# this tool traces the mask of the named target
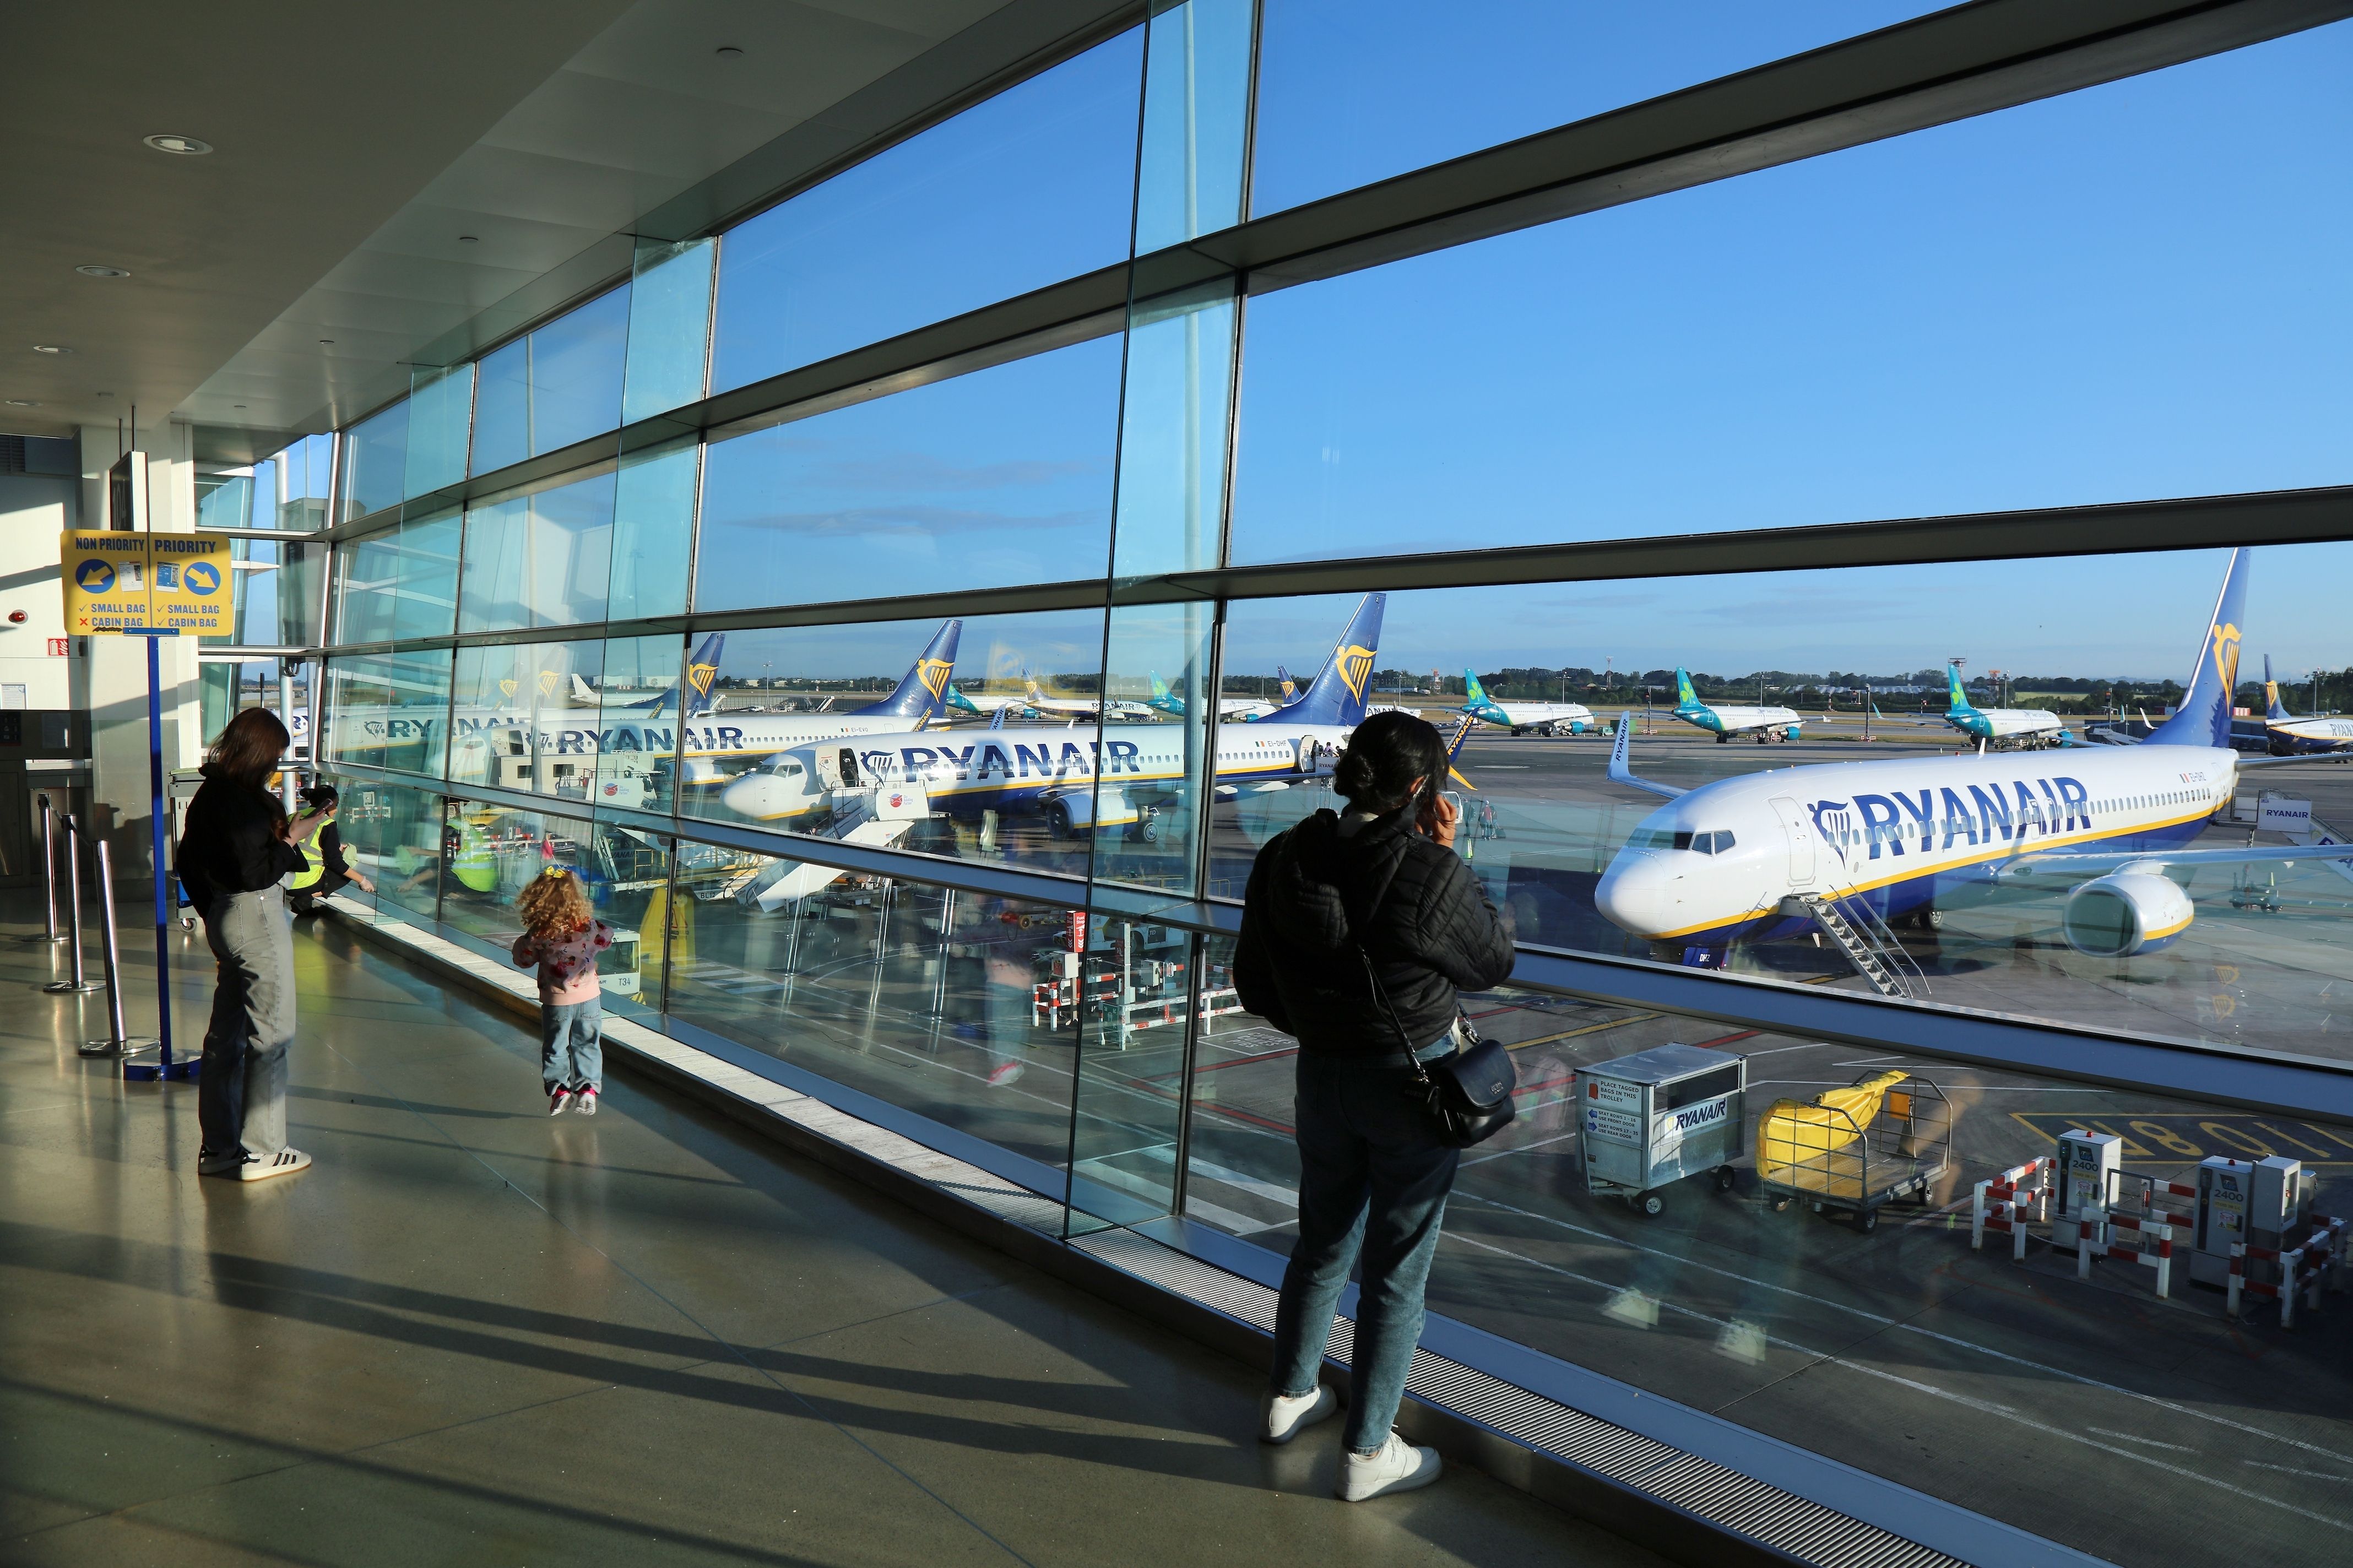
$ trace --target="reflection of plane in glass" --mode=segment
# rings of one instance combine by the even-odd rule
[[[1221,721],[1253,722],[1278,710],[1279,705],[1253,698],[1219,698],[1216,709]],[[1187,700],[1174,692],[1154,670],[1148,677],[1151,694],[1145,704],[1155,710],[1182,718],[1189,711]],[[1284,681],[1287,691],[1291,683]]]
[[[1672,716],[1715,735],[1718,743],[1724,743],[1737,735],[1753,734],[1759,744],[1777,738],[1784,742],[1800,738],[1802,721],[1797,711],[1782,706],[1742,706],[1704,703],[1697,697],[1687,671],[1679,667],[1675,672],[1679,699]]]
[[[2264,665],[2264,689],[2267,704],[2264,728],[2270,752],[2275,755],[2337,752],[2353,749],[2353,716],[2316,715],[2299,719],[2290,713],[2282,700],[2266,655]]]
[[[1509,729],[1514,736],[1533,732],[1543,734],[1582,734],[1592,727],[1593,716],[1585,705],[1563,702],[1501,701],[1486,693],[1474,671],[1465,668],[1466,701],[1460,710],[1482,721]]]
[[[1120,828],[1146,842],[1157,838],[1157,813],[1185,797],[1196,763],[1194,739],[1185,727],[1155,724],[1114,738],[1047,730],[872,736],[856,744],[796,746],[728,786],[722,799],[730,811],[761,821],[828,823],[839,837],[854,833],[862,818],[913,820],[935,815],[977,817],[986,812],[1037,814],[1061,835]],[[1212,768],[1216,795],[1280,789],[1328,773],[1331,760],[1364,715],[1386,596],[1366,595],[1321,674],[1295,701],[1249,726],[1220,734]]]
[[[2115,958],[2160,949],[2182,934],[2194,916],[2181,874],[2200,866],[2312,860],[2334,865],[2353,879],[2353,855],[2332,858],[2316,846],[2192,848],[2211,816],[2232,802],[2238,770],[2304,759],[2245,758],[2230,749],[2232,699],[2239,651],[2248,556],[2235,552],[2189,692],[2178,712],[2137,746],[2073,750],[2064,761],[1980,752],[1810,765],[1723,779],[1687,792],[1635,777],[1627,764],[1631,727],[1622,722],[1609,768],[1613,781],[1672,798],[1644,820],[1599,879],[1595,903],[1614,924],[1651,942],[1655,953],[1714,966],[1734,942],[1770,940],[1816,927],[1833,938],[1876,988],[1891,995],[1906,991],[1888,921],[1930,923],[1936,911],[2010,886],[2065,892],[2062,932],[2076,952]]]

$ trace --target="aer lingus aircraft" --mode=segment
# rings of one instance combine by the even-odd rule
[[[2063,760],[1982,752],[1806,765],[1719,780],[1686,792],[1636,777],[1628,765],[1630,726],[1621,721],[1609,769],[1612,780],[1671,798],[1640,826],[1603,874],[1594,895],[1600,913],[1662,954],[1713,963],[1733,942],[1801,933],[1825,906],[1847,919],[1900,921],[2010,885],[2065,891],[2061,931],[2075,951],[2108,958],[2153,952],[2176,940],[2193,921],[2191,900],[2168,872],[2244,863],[2353,859],[2348,847],[2193,847],[2211,816],[2230,802],[2241,770],[2305,759],[2244,757],[2230,748],[2232,706],[2242,635],[2249,552],[2234,551],[2181,708],[2137,746],[2071,751]]]
[[[2069,734],[2061,720],[2049,710],[1974,707],[1967,697],[1957,665],[1948,664],[1948,709],[1942,717],[1944,722],[1995,749],[2034,749],[2081,744]]]
[[[797,825],[857,820],[854,797],[876,795],[878,809],[977,819],[984,812],[1037,813],[1060,834],[1117,828],[1151,841],[1159,808],[1182,799],[1190,787],[1191,737],[1182,725],[1124,728],[1119,737],[1048,729],[872,735],[842,743],[794,746],[730,784],[720,798],[729,810],[744,817]],[[1319,676],[1296,700],[1249,725],[1220,731],[1211,770],[1216,795],[1281,789],[1324,774],[1362,718],[1378,642],[1386,595],[1366,595]]]
[[[1217,710],[1221,721],[1250,722],[1274,712],[1279,705],[1253,698],[1219,698],[1217,703]],[[1145,705],[1155,710],[1178,717],[1185,716],[1188,710],[1186,700],[1174,692],[1155,671],[1149,672],[1150,696]]]
[[[1577,703],[1510,700],[1502,702],[1487,694],[1474,671],[1465,668],[1466,700],[1460,710],[1489,724],[1507,728],[1514,736],[1533,732],[1543,734],[1582,734],[1592,727],[1593,716],[1588,708]]]
[[[1704,703],[1697,697],[1687,671],[1679,667],[1675,672],[1678,698],[1673,717],[1715,734],[1719,744],[1738,735],[1753,734],[1759,745],[1774,739],[1788,742],[1800,738],[1802,720],[1795,710],[1780,706],[1743,706]]]

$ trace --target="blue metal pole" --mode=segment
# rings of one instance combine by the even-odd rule
[[[163,755],[159,637],[146,637],[151,778],[151,832],[157,968],[160,1062],[167,1077],[172,1066],[172,1004],[169,946],[171,871],[167,864],[167,807]]]

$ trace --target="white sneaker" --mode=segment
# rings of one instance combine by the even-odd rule
[[[1330,1387],[1320,1384],[1307,1394],[1293,1396],[1270,1393],[1263,1400],[1261,1442],[1278,1445],[1290,1443],[1303,1429],[1331,1415],[1338,1407],[1337,1396]]]
[[[1441,1475],[1441,1458],[1434,1448],[1414,1447],[1392,1430],[1380,1448],[1369,1456],[1361,1456],[1351,1450],[1344,1452],[1334,1493],[1343,1501],[1356,1502],[1382,1495],[1419,1489],[1433,1482]]]
[[[248,1182],[267,1180],[275,1177],[297,1173],[311,1164],[311,1157],[306,1153],[290,1148],[285,1148],[269,1156],[248,1160],[235,1172],[237,1179]]]

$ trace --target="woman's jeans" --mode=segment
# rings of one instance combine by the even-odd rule
[[[1420,1107],[1404,1095],[1412,1074],[1403,1067],[1351,1066],[1346,1060],[1303,1053],[1297,1059],[1296,1139],[1302,1158],[1298,1239],[1284,1275],[1276,1320],[1273,1390],[1291,1395],[1314,1389],[1338,1300],[1361,1251],[1362,1273],[1352,1361],[1353,1392],[1344,1440],[1350,1449],[1377,1449],[1391,1430],[1424,1321],[1424,1290],[1461,1151],[1435,1137]]]
[[[254,1158],[267,1158],[285,1148],[286,1052],[295,1032],[296,1008],[290,927],[280,886],[258,891],[218,895],[204,914],[206,942],[217,961],[217,985],[203,1048],[197,1099],[203,1145],[206,1151],[222,1154],[240,1146]]]
[[[546,1091],[551,1095],[560,1089],[576,1090],[586,1088],[601,1088],[601,1000],[596,998],[570,1005],[542,1004],[543,1041],[542,1057],[543,1079]]]

